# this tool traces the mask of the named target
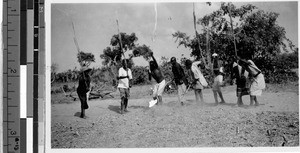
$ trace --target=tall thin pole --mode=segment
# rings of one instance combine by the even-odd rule
[[[123,51],[122,40],[121,35],[119,30],[119,26],[118,19],[116,19],[117,26],[119,38],[119,43],[121,51],[122,54],[125,61],[126,66],[127,64],[127,63],[124,52]]]
[[[203,61],[205,65],[207,65],[203,55],[202,54],[200,43],[200,37],[198,37],[198,33],[196,27],[196,19],[195,10],[195,6],[193,2],[193,13],[194,25],[194,29],[197,41],[198,41],[198,44],[200,55],[201,56]]]
[[[231,6],[229,2],[229,9],[228,7],[230,20],[231,25],[231,29],[234,40],[235,56],[237,57],[237,51],[235,37],[233,26],[232,18],[231,13]]]
[[[157,14],[158,16],[157,11],[157,3],[154,3],[155,19],[154,30],[153,31],[152,38],[152,42],[154,42],[156,37],[156,33],[157,23]]]

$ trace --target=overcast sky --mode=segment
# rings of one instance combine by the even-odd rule
[[[51,57],[52,63],[58,64],[59,72],[74,68],[79,66],[76,56],[77,50],[73,40],[73,34],[71,20],[75,26],[76,35],[80,49],[86,52],[94,53],[96,62],[91,65],[93,67],[100,67],[102,62],[99,56],[102,54],[104,48],[110,46],[110,40],[113,34],[117,34],[117,27],[116,20],[118,17],[119,23],[120,31],[128,34],[135,33],[138,38],[137,44],[145,44],[151,48],[154,52],[155,57],[159,60],[161,56],[169,57],[176,56],[178,59],[183,53],[185,57],[189,57],[190,53],[189,49],[184,48],[183,46],[179,47],[172,36],[174,32],[179,31],[184,32],[191,36],[194,36],[193,21],[192,10],[193,12],[193,3],[185,3],[187,2],[173,3],[157,3],[157,21],[156,36],[153,42],[152,40],[154,27],[155,27],[155,7],[154,3],[101,3],[95,4],[83,3],[52,4],[51,9]],[[285,28],[287,37],[292,40],[295,45],[298,46],[298,1],[260,2],[250,2],[235,2],[234,5],[239,6],[246,4],[252,4],[265,11],[270,12],[276,12],[280,14],[277,21],[279,25]],[[216,10],[219,9],[221,3],[214,2],[211,6],[199,2],[195,3],[196,11],[196,17],[199,18]],[[146,65],[147,63],[143,58],[135,58],[135,65]],[[201,27],[198,24],[198,33]]]

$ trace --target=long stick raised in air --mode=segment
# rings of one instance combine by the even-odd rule
[[[203,55],[202,54],[201,48],[200,45],[200,38],[198,37],[198,33],[196,27],[196,19],[195,10],[195,6],[193,2],[193,13],[194,25],[194,29],[197,41],[198,41],[198,44],[200,55],[204,63],[204,65],[207,65]]]
[[[155,21],[153,33],[152,36],[153,34],[152,39],[153,43],[155,40],[156,35],[157,21],[157,5],[155,2],[154,4],[155,17]]]
[[[122,41],[121,35],[119,29],[118,19],[116,19],[117,26],[118,30],[119,39],[119,43],[122,55],[123,55],[123,58],[126,59],[125,55],[123,50]],[[127,65],[127,61],[125,59],[125,64]]]
[[[237,57],[237,51],[235,39],[235,36],[233,28],[233,23],[231,13],[231,6],[229,2],[229,8],[228,6],[230,20],[231,25],[231,29],[234,40],[235,56]]]

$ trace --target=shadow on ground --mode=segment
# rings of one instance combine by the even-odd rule
[[[119,114],[120,114],[120,106],[117,106],[109,105],[108,108],[110,110]]]
[[[82,112],[76,112],[74,115],[74,116],[79,117],[80,117],[81,113]]]
[[[149,109],[149,107],[144,106],[140,106],[135,105],[131,106],[128,106],[128,108],[137,109]]]

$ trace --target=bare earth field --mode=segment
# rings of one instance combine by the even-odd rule
[[[112,94],[116,97],[114,99],[96,99],[88,101],[90,108],[86,111],[87,119],[79,118],[80,112],[80,102],[67,98],[62,94],[52,94],[51,119],[51,144],[52,148],[140,148],[181,147],[246,147],[299,146],[299,106],[298,83],[292,83],[288,85],[268,85],[262,96],[257,99],[261,102],[259,107],[249,107],[250,100],[249,96],[244,96],[243,99],[245,106],[239,108],[236,104],[235,86],[227,86],[222,89],[226,103],[214,106],[213,94],[211,89],[205,89],[204,94],[205,104],[199,104],[192,100],[195,99],[193,91],[189,91],[186,96],[186,101],[184,107],[178,103],[176,94],[163,95],[164,104],[161,106],[148,107],[148,103],[151,99],[149,92],[150,86],[137,86],[131,89],[131,98],[129,101],[129,112],[123,115],[119,114],[120,100],[118,91]]]

